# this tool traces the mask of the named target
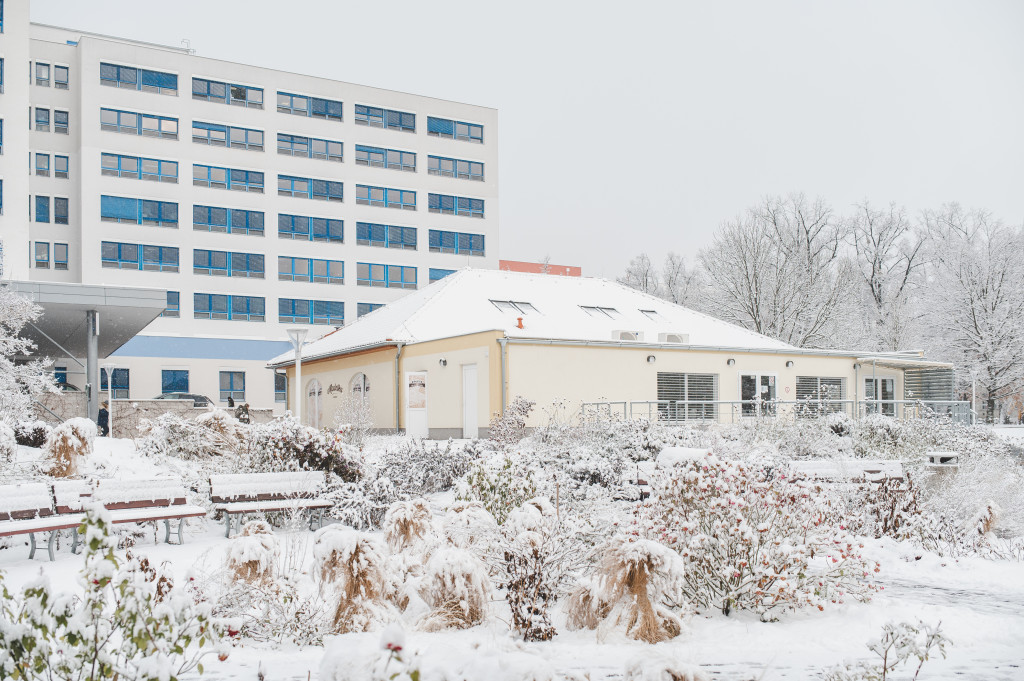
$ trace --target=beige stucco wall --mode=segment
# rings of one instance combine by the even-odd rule
[[[369,386],[368,395],[374,426],[378,428],[392,428],[394,420],[394,361],[396,350],[393,346],[380,349],[338,358],[303,362],[302,367],[303,396],[302,419],[304,423],[312,423],[309,394],[314,380],[319,381],[321,402],[319,418],[319,426],[335,427],[335,413],[350,393],[352,380],[360,373],[365,373]],[[294,413],[294,392],[295,366],[289,366],[286,370],[288,385],[287,408]]]

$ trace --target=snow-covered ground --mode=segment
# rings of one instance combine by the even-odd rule
[[[883,564],[878,582],[884,587],[870,603],[846,605],[824,611],[784,615],[781,622],[763,624],[753,614],[699,614],[688,621],[688,631],[672,641],[652,646],[614,636],[598,642],[594,632],[568,632],[559,612],[554,622],[560,633],[551,642],[524,644],[514,641],[507,625],[508,611],[504,603],[495,603],[488,623],[468,630],[437,633],[407,632],[405,649],[422,653],[424,673],[428,668],[453,670],[469,664],[476,672],[469,680],[519,681],[526,678],[518,670],[530,668],[554,670],[556,678],[622,679],[627,664],[637,657],[665,654],[699,666],[716,679],[807,679],[845,660],[869,657],[866,643],[877,639],[885,622],[922,619],[931,624],[938,622],[952,643],[947,660],[928,661],[921,678],[1008,680],[1024,678],[1024,567],[1018,562],[985,560],[981,558],[943,559],[888,540],[875,540],[867,543],[867,556]],[[277,648],[248,644],[238,646],[225,662],[209,661],[204,679],[255,679],[262,665],[266,679],[316,679],[325,653],[377,649],[380,633],[331,636],[323,646]],[[229,541],[223,537],[223,526],[208,520],[190,523],[184,546],[153,543],[153,536],[135,549],[157,563],[168,563],[180,579],[191,571],[223,564]],[[82,559],[61,546],[55,562],[48,562],[43,550],[31,562],[23,545],[0,550],[0,566],[9,590],[16,590],[42,573],[61,589],[75,590]],[[90,466],[91,472],[122,478],[152,477],[163,472],[150,461],[134,455],[133,442],[99,439]],[[450,497],[433,498],[434,506],[443,506]],[[312,535],[301,531],[295,538],[311,541]],[[22,462],[34,452],[25,449]]]

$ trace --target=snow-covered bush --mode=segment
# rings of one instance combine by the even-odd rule
[[[362,449],[373,428],[373,415],[371,399],[366,398],[361,394],[349,393],[342,398],[334,414],[334,420],[335,428],[345,443]]]
[[[371,529],[380,527],[387,510],[396,499],[397,495],[390,479],[386,477],[367,477],[355,482],[345,482],[335,477],[329,479],[328,488],[322,497],[332,503],[329,515],[345,524],[358,529]]]
[[[355,449],[346,444],[341,436],[331,431],[323,431],[301,424],[289,414],[264,424],[253,425],[247,430],[242,463],[248,470],[265,471],[277,471],[302,469],[328,471],[347,482],[355,482],[363,476],[361,457]]]
[[[682,632],[682,622],[669,606],[680,606],[685,563],[676,552],[657,542],[630,536],[616,536],[600,550],[603,557],[595,577],[580,583],[571,596],[567,608],[568,624],[571,629],[594,628],[606,633],[610,630],[620,630],[633,639],[650,643],[655,643],[676,637]]]
[[[427,563],[421,587],[420,595],[431,609],[419,622],[419,627],[426,631],[437,631],[450,628],[465,629],[480,623],[486,615],[488,600],[493,589],[485,566],[481,560],[466,550],[446,546],[434,552]]]
[[[822,609],[829,603],[842,603],[844,598],[867,599],[874,588],[869,578],[879,568],[860,554],[860,547],[846,532],[828,522],[830,497],[821,489],[777,474],[769,480],[764,471],[738,461],[724,461],[712,454],[701,454],[682,459],[655,481],[655,494],[646,510],[647,532],[680,553],[686,565],[682,588],[688,600],[699,607],[720,609],[727,615],[732,609],[751,609],[766,619],[775,608],[792,609],[810,606]]]
[[[226,424],[227,412],[215,411],[204,415],[204,419],[193,419],[171,412],[164,413],[151,420],[143,419],[141,426],[142,435],[137,444],[137,449],[140,454],[147,456],[165,456],[190,461],[199,460],[233,452],[238,448],[239,426]]]
[[[535,403],[517,395],[506,406],[503,413],[494,415],[490,422],[488,439],[499,451],[506,451],[512,448],[524,438],[526,434],[525,426],[527,418],[535,405]]]
[[[398,553],[411,550],[423,543],[427,543],[432,539],[434,534],[431,511],[425,498],[406,501],[398,501],[391,505],[386,512],[383,524],[385,539],[392,553]]]
[[[680,660],[672,651],[661,646],[656,646],[643,651],[627,661],[624,676],[624,681],[711,681],[711,677],[698,667]]]
[[[16,292],[5,281],[0,287],[0,420],[13,428],[18,422],[32,418],[35,396],[57,390],[52,371],[47,370],[50,364],[49,360],[23,360],[35,350],[35,343],[20,335],[24,326],[38,318],[43,310],[26,297]]]
[[[456,501],[447,511],[443,520],[442,527],[445,539],[450,544],[456,547],[466,549],[478,549],[492,544],[496,536],[498,527],[494,518],[479,501]],[[477,553],[486,552],[486,549],[476,551]]]
[[[280,546],[268,523],[257,520],[246,523],[239,535],[230,541],[227,556],[227,566],[232,572],[235,580],[266,585],[273,581],[275,565],[280,556]]]
[[[387,562],[383,544],[378,537],[346,528],[328,526],[316,532],[313,551],[316,572],[324,584],[333,586],[338,598],[333,619],[335,631],[341,633],[369,631],[389,618],[389,611],[384,598]]]
[[[53,429],[44,445],[44,451],[51,461],[50,475],[54,477],[66,477],[76,474],[79,460],[91,453],[94,439],[97,435],[97,427],[91,420],[80,418],[72,418]]]
[[[0,422],[0,461],[8,462],[12,461],[17,453],[17,448],[18,442],[15,434],[15,430],[5,423]]]
[[[877,661],[848,663],[829,671],[825,676],[825,681],[884,681],[890,678],[897,668],[917,664],[912,678],[917,679],[924,663],[936,655],[946,658],[946,647],[951,643],[942,632],[939,625],[932,626],[919,621],[915,623],[904,622],[896,623],[887,623],[879,640],[868,644],[868,649],[879,658]]]
[[[456,499],[466,501],[479,501],[498,523],[503,523],[509,513],[526,501],[536,496],[537,489],[532,470],[524,464],[521,456],[506,455],[473,464],[465,478],[458,483]]]
[[[450,441],[443,444],[414,439],[404,442],[396,447],[387,449],[381,458],[378,466],[382,473],[391,479],[398,493],[411,496],[421,496],[449,490],[468,471],[471,461],[464,449]]]
[[[43,447],[52,429],[49,425],[44,422],[39,420],[33,421],[24,421],[18,422],[14,428],[14,434],[18,444],[29,447],[38,448]]]

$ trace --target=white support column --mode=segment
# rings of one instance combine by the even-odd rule
[[[292,410],[297,422],[302,423],[301,405],[302,389],[302,376],[301,372],[302,350],[304,341],[309,329],[296,328],[294,329],[288,329],[287,332],[295,350],[295,384],[293,392],[294,405]]]
[[[87,352],[86,357],[86,383],[88,418],[94,421],[98,418],[99,400],[99,391],[100,387],[98,361],[98,348],[99,330],[98,311],[89,309],[86,313]]]

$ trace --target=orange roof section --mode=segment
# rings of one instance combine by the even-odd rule
[[[582,272],[581,267],[577,266],[560,265],[545,263],[532,262],[508,260],[499,260],[499,270],[508,271],[537,274],[545,274],[576,277],[582,277]]]

